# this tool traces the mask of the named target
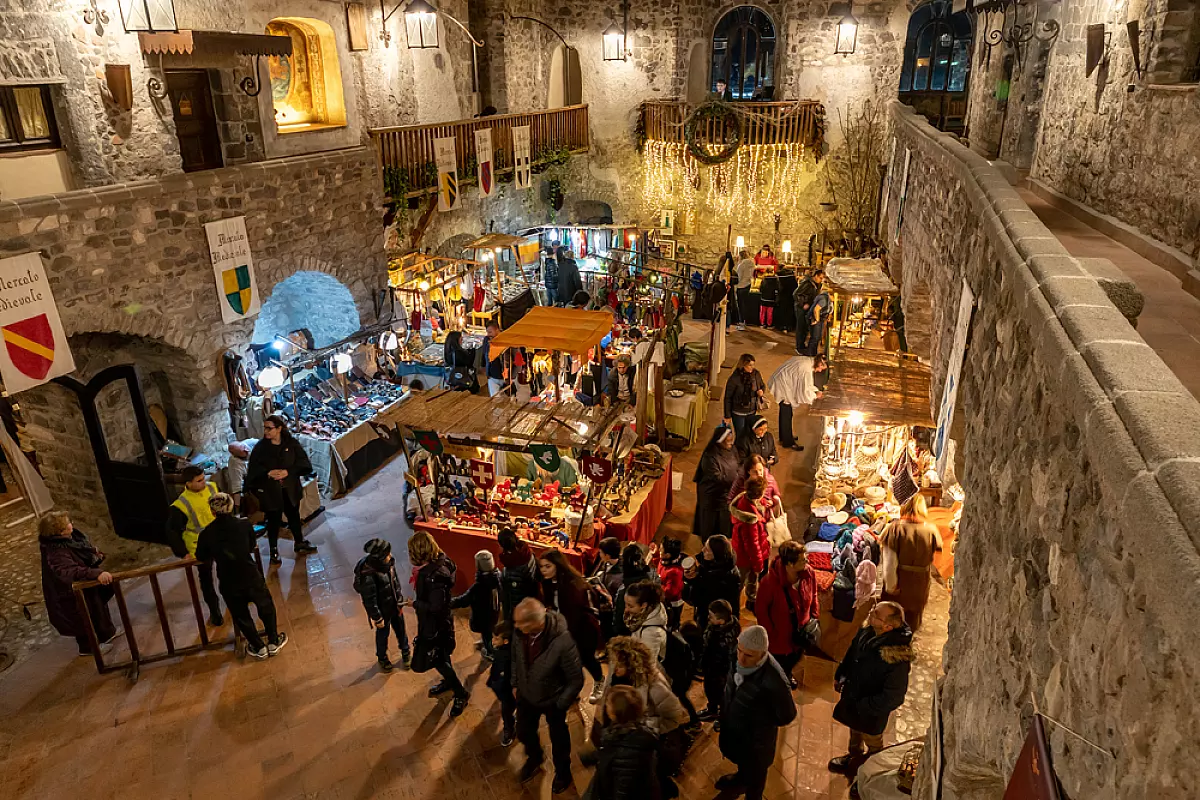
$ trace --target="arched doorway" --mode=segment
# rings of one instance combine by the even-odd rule
[[[264,302],[256,321],[252,342],[256,344],[269,344],[278,336],[287,336],[296,330],[307,330],[315,347],[323,347],[338,341],[356,332],[361,326],[358,312],[350,291],[334,277],[318,271],[299,271],[276,284]]]
[[[268,63],[275,120],[280,133],[286,133],[346,125],[347,119],[335,34],[327,23],[315,19],[295,17],[281,17],[271,21],[266,27],[266,34],[290,37],[294,49],[291,56],[269,57]]]
[[[952,13],[950,0],[935,0],[915,10],[910,19],[905,47],[898,98],[929,119],[934,126],[944,131],[961,133],[965,123],[970,71],[972,31],[966,12]]]
[[[717,80],[725,80],[732,100],[772,99],[774,94],[776,31],[775,24],[765,12],[753,6],[740,6],[725,14],[718,23],[714,32],[711,52],[710,91],[715,91]]]

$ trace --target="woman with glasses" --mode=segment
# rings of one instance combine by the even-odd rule
[[[278,414],[267,417],[263,424],[264,436],[252,450],[245,480],[245,489],[253,493],[265,515],[270,549],[270,564],[282,564],[278,551],[278,538],[282,521],[285,516],[294,541],[294,551],[297,556],[316,552],[317,548],[304,538],[299,507],[302,491],[301,478],[312,474],[313,470],[308,457],[302,446],[289,432],[284,418]]]

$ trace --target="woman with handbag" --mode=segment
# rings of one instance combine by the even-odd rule
[[[813,633],[812,629],[819,612],[815,574],[808,566],[804,547],[797,542],[789,541],[780,545],[778,554],[760,585],[755,611],[758,622],[768,631],[769,651],[780,665],[792,689],[797,688],[797,683],[792,674],[794,667],[799,663]]]
[[[417,531],[409,538],[408,549],[411,563],[416,571],[414,608],[417,618],[417,629],[411,666],[411,670],[420,674],[434,668],[443,679],[429,690],[429,697],[436,697],[449,691],[455,693],[450,715],[457,718],[465,709],[470,696],[452,667],[451,660],[456,644],[451,604],[457,566],[440,549],[433,537],[424,531]]]

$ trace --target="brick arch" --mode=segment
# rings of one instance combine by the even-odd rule
[[[462,251],[465,245],[469,243],[478,237],[468,233],[457,233],[442,240],[432,251],[436,255],[453,258],[457,258],[462,257]]]
[[[264,302],[270,297],[276,286],[295,274],[301,272],[320,272],[334,278],[349,290],[359,314],[360,326],[373,312],[373,288],[367,284],[361,266],[333,263],[305,254],[297,260],[286,265],[270,263],[266,269],[257,270],[258,286]]]
[[[121,308],[103,308],[93,309],[87,315],[73,314],[62,316],[65,335],[69,338],[93,333],[104,334],[119,334],[133,337],[157,340],[198,358],[202,356],[204,348],[199,337],[194,337],[180,322],[179,318],[171,318],[154,309],[140,308],[131,305]]]

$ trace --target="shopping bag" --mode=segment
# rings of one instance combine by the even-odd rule
[[[788,521],[786,512],[782,512],[779,516],[767,521],[766,525],[769,541],[772,547],[777,547],[784,542],[791,539],[791,534],[788,525]]]

